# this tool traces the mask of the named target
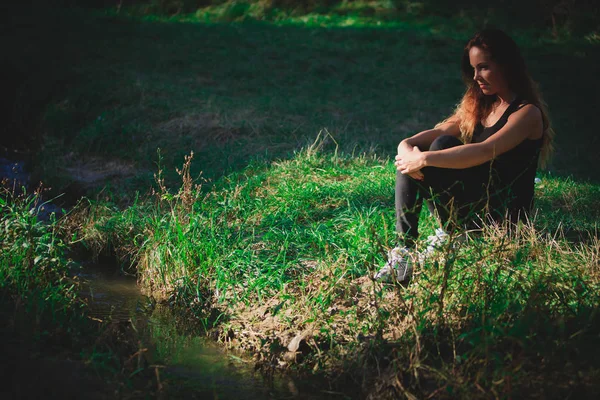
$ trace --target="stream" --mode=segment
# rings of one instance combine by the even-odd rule
[[[314,379],[298,381],[288,376],[278,376],[269,380],[256,371],[253,364],[227,351],[209,339],[201,336],[186,335],[176,331],[176,318],[168,307],[153,304],[153,301],[142,293],[137,285],[135,277],[123,275],[115,265],[89,263],[77,274],[84,284],[82,295],[88,298],[91,317],[103,320],[129,321],[144,330],[141,334],[149,348],[147,356],[151,365],[162,365],[161,376],[167,376],[170,382],[185,386],[184,397],[188,398],[193,392],[193,398],[204,399],[343,399],[352,398],[347,394],[337,393],[324,388],[328,386],[326,381]]]

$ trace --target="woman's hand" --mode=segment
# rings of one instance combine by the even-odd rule
[[[398,149],[398,155],[396,156],[396,160],[395,165],[396,163],[397,170],[401,170],[398,167],[398,160],[402,159],[409,156],[415,148],[418,150],[418,148],[407,143],[404,139],[399,145],[397,151]],[[409,176],[416,180],[422,181],[425,177],[421,171],[415,171],[417,172],[408,173]]]
[[[422,180],[424,176],[420,170],[425,166],[425,160],[424,153],[421,152],[418,147],[414,146],[409,150],[406,146],[398,146],[399,153],[396,157],[395,163],[397,170],[418,180]]]

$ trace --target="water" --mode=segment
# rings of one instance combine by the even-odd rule
[[[168,398],[227,399],[344,399],[354,397],[331,391],[327,382],[320,380],[295,380],[291,377],[278,377],[274,379],[267,379],[254,370],[254,364],[231,352],[227,351],[205,337],[181,334],[176,328],[176,318],[168,307],[158,305],[150,298],[142,294],[137,285],[135,277],[125,275],[117,270],[114,265],[88,264],[78,275],[84,283],[83,295],[89,299],[91,317],[101,320],[128,321],[136,325],[136,329],[142,329],[141,335],[146,338],[149,349],[147,356],[151,365],[160,365],[159,374],[168,380]]]
[[[90,306],[90,313],[92,317],[101,320],[126,321],[152,315],[152,300],[142,294],[137,285],[136,278],[124,274],[110,264],[88,264],[76,275],[84,282],[82,294],[87,299]]]
[[[27,170],[26,165],[24,161],[15,161],[0,157],[0,182],[4,187],[18,195],[23,194],[23,187],[30,193],[34,189],[30,174]],[[45,221],[49,221],[53,213],[57,217],[61,216],[64,212],[62,208],[49,201],[40,201],[34,204],[35,211],[39,220]]]
[[[14,161],[6,159],[7,158],[0,157],[0,180],[6,180],[9,187],[13,187],[19,188],[25,186],[26,188],[29,184],[30,178],[28,173],[25,168],[25,163],[22,161]]]

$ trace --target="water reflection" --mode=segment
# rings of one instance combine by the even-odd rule
[[[139,290],[135,277],[123,275],[114,265],[90,264],[77,274],[84,283],[82,294],[89,300],[91,316],[100,320],[131,321],[144,339],[148,348],[147,358],[151,365],[160,365],[160,376],[165,380],[164,395],[168,398],[223,399],[343,399],[355,397],[332,392],[325,381],[312,379],[299,381],[289,377],[279,377],[275,379],[267,379],[254,370],[253,364],[234,354],[226,351],[205,337],[183,334],[177,328],[179,322],[167,306],[157,305]]]
[[[102,320],[127,321],[132,318],[145,317],[152,310],[152,301],[141,293],[137,285],[136,278],[123,273],[113,265],[96,263],[84,265],[82,270],[76,274],[83,283],[81,295],[88,300],[91,316]]]

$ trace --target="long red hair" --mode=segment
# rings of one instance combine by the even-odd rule
[[[470,143],[477,123],[483,120],[490,114],[493,104],[497,99],[497,95],[485,95],[474,79],[474,71],[469,59],[469,52],[474,46],[487,52],[491,59],[500,66],[511,91],[517,95],[520,99],[534,105],[540,109],[542,115],[544,136],[540,157],[540,164],[544,166],[553,150],[554,133],[549,120],[547,108],[539,91],[538,87],[529,74],[522,56],[516,43],[505,33],[496,29],[485,29],[475,34],[467,43],[464,48],[461,67],[463,80],[466,85],[466,90],[453,115],[449,120],[458,120],[461,133],[461,140],[465,143]]]

